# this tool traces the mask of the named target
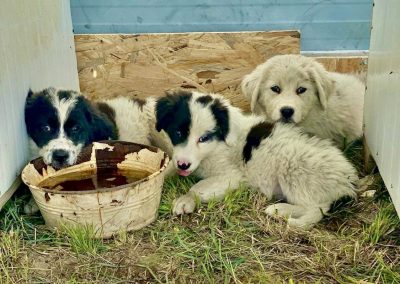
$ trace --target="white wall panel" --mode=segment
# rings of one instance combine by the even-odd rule
[[[74,89],[79,88],[69,0],[2,0],[0,14],[0,208],[9,196],[14,188],[12,187],[22,168],[29,158],[23,111],[25,98],[29,88],[36,90],[52,85]]]
[[[400,113],[400,34],[398,30],[400,23],[400,0],[375,0],[374,2],[370,51],[368,69],[368,77],[366,98],[365,105],[365,132],[368,145],[377,164],[381,174],[395,204],[397,210],[400,214]]]

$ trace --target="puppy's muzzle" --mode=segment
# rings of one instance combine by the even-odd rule
[[[280,110],[281,116],[283,119],[283,120],[288,122],[291,121],[295,111],[294,110],[292,107],[282,107]]]
[[[59,168],[66,166],[68,164],[69,156],[69,152],[66,151],[62,149],[57,149],[53,151],[52,156],[52,164]]]
[[[191,165],[192,164],[184,161],[178,161],[177,164],[178,168],[182,170],[188,170],[186,169],[190,168]]]

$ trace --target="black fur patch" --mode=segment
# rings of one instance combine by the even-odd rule
[[[140,110],[143,110],[143,107],[146,103],[146,101],[142,99],[138,98],[132,98],[131,100],[139,106]]]
[[[191,92],[181,90],[171,93],[167,93],[167,95],[158,99],[156,105],[156,127],[157,131],[165,130],[169,136],[173,145],[184,143],[187,139],[189,134],[189,130],[191,125],[191,117],[189,107],[189,102],[192,96]]]
[[[271,133],[274,125],[266,122],[262,122],[258,124],[253,126],[250,130],[246,138],[246,142],[243,151],[242,155],[245,162],[246,164],[251,158],[253,149],[258,147],[263,139],[267,138]]]
[[[100,102],[96,104],[96,105],[99,111],[104,114],[112,121],[114,125],[116,125],[115,118],[115,110],[106,103]]]
[[[60,100],[65,99],[67,100],[71,98],[72,97],[72,93],[74,93],[74,91],[64,90],[59,90],[58,89],[57,94]]]
[[[79,96],[74,108],[71,111],[64,125],[64,129],[68,136],[71,140],[78,139],[78,136],[85,137],[81,143],[85,145],[96,141],[112,139],[113,140],[118,139],[118,133],[115,121],[115,113],[108,105],[108,109],[104,104],[99,107],[99,104],[93,106],[87,99],[82,96]],[[79,131],[73,131],[73,125],[78,126]],[[114,120],[109,117],[114,115]]]
[[[217,123],[217,127],[215,135],[218,140],[225,141],[227,134],[228,136],[229,128],[229,113],[227,107],[223,105],[219,99],[215,99],[211,106],[211,110],[215,119]]]
[[[25,109],[25,121],[27,132],[30,138],[35,142],[38,147],[42,147],[46,145],[49,141],[58,137],[60,129],[60,122],[59,122],[57,109],[54,107],[46,89],[34,94],[30,89],[26,98]]]
[[[204,105],[205,106],[210,103],[213,99],[210,95],[204,95],[206,96],[202,96],[196,99],[196,102],[198,102]]]

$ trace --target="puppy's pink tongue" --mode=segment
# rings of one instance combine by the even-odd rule
[[[178,174],[182,176],[188,176],[192,173],[191,172],[186,170],[182,170],[178,169]]]

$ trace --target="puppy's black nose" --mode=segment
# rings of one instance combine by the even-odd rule
[[[182,163],[178,162],[178,168],[182,170],[186,170],[192,165],[189,163],[184,163],[184,162]]]
[[[294,112],[294,109],[290,107],[284,107],[280,109],[281,114],[283,118],[288,119],[289,119],[293,116]]]
[[[69,157],[69,153],[67,151],[60,149],[56,149],[58,150],[54,150],[52,156],[53,161],[54,161],[61,165],[65,163]]]

